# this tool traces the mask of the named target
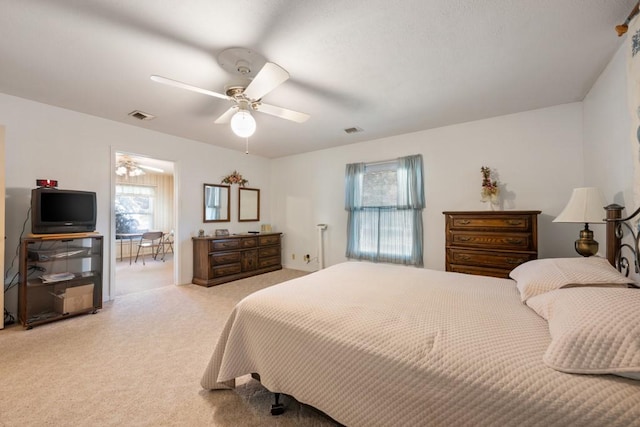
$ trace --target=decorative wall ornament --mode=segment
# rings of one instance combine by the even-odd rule
[[[493,210],[495,205],[499,205],[499,195],[500,191],[499,186],[497,180],[492,180],[491,173],[492,173],[490,168],[486,166],[482,166],[481,169],[482,178],[481,191],[481,201],[484,203],[489,202],[489,207]]]
[[[240,173],[235,170],[230,174],[222,179],[221,183],[228,184],[239,184],[240,186],[244,186],[248,184],[248,180],[244,179]]]

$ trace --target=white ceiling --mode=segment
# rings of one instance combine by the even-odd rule
[[[234,77],[218,65],[217,54],[230,46],[252,49],[286,69],[292,77],[263,98],[267,103],[311,114],[309,121],[300,124],[255,112],[258,129],[250,141],[250,153],[271,158],[582,100],[622,42],[613,27],[623,22],[638,0],[313,0],[187,0],[1,0],[0,5],[0,92],[244,152],[244,141],[232,134],[228,125],[216,125],[212,122],[232,105],[227,101],[155,83],[148,76],[157,74],[221,93]],[[153,121],[140,121],[126,115],[134,109],[158,116]],[[364,132],[348,135],[344,128],[361,127]]]

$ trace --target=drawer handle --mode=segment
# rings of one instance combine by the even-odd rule
[[[526,260],[521,259],[511,258],[507,258],[506,261],[508,264],[517,265],[518,265],[524,262]]]
[[[459,236],[458,239],[459,241],[466,242],[472,240],[472,238],[467,236]]]
[[[459,220],[458,223],[462,225],[467,225],[471,223],[471,221],[469,220]]]
[[[470,261],[471,259],[471,257],[467,255],[459,255],[457,256],[458,260],[463,261]]]
[[[510,225],[515,226],[523,225],[525,223],[521,220],[505,220],[506,224]]]
[[[509,243],[514,244],[520,244],[524,243],[524,240],[519,238],[508,238],[505,240]]]

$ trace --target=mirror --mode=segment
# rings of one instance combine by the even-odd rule
[[[258,189],[239,187],[239,208],[238,213],[240,222],[245,221],[260,221],[260,190]]]
[[[204,184],[204,222],[230,222],[230,186],[226,185]]]

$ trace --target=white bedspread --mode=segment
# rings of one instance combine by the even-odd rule
[[[260,374],[262,384],[271,391],[285,393],[326,413],[340,423],[350,426],[494,425],[621,426],[640,425],[640,382],[611,375],[577,375],[558,372],[546,366],[541,359],[550,342],[547,323],[521,302],[514,281],[407,267],[359,262],[348,262],[256,292],[239,303],[230,316],[202,379],[201,385],[206,389],[225,388],[234,385],[229,380],[254,372]]]

